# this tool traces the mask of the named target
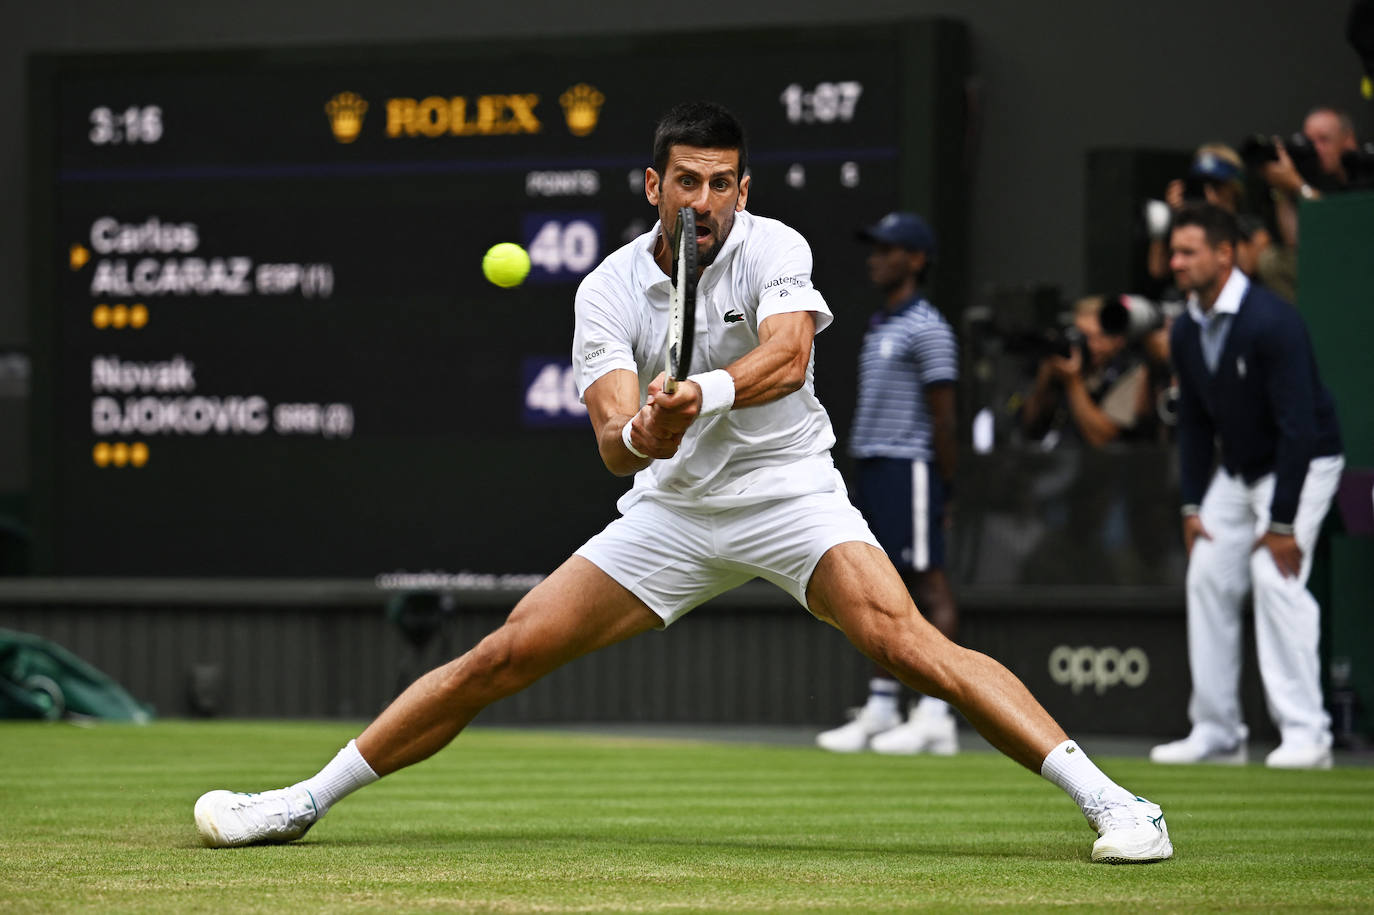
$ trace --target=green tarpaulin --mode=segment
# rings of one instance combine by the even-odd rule
[[[113,679],[60,646],[33,635],[0,628],[0,718],[30,718],[54,720],[64,717],[82,717],[139,722],[145,722],[154,717],[151,708],[137,701]]]

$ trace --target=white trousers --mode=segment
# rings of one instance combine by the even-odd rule
[[[1322,703],[1319,654],[1320,607],[1306,587],[1319,530],[1337,489],[1344,464],[1342,455],[1314,459],[1309,465],[1294,522],[1294,535],[1304,557],[1298,577],[1284,577],[1267,549],[1252,549],[1268,525],[1275,478],[1271,473],[1250,484],[1219,469],[1212,478],[1200,509],[1201,522],[1212,538],[1197,538],[1189,558],[1186,584],[1189,660],[1193,689],[1189,712],[1195,735],[1215,746],[1230,747],[1249,735],[1242,719],[1239,691],[1242,649],[1241,607],[1246,593],[1252,590],[1257,654],[1268,710],[1284,741],[1306,746],[1331,746],[1330,719]]]

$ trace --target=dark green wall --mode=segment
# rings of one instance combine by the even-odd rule
[[[1348,466],[1374,467],[1374,407],[1370,399],[1374,386],[1374,191],[1333,196],[1303,205],[1300,216],[1299,280],[1299,306],[1311,332],[1321,375],[1335,398],[1341,420]]]

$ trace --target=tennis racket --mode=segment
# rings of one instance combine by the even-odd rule
[[[679,382],[689,374],[693,348],[698,272],[698,251],[694,210],[690,207],[683,207],[679,211],[673,235],[672,293],[668,326],[664,391],[669,394],[675,393]]]

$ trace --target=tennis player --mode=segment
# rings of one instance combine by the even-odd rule
[[[952,644],[921,616],[891,563],[850,501],[829,454],[835,435],[812,387],[812,337],[832,321],[831,311],[810,280],[811,256],[805,239],[787,226],[746,212],[750,181],[744,132],[731,113],[712,103],[687,103],[671,109],[658,123],[644,193],[661,217],[654,229],[612,254],[583,281],[576,296],[573,360],[604,464],[615,475],[635,474],[634,485],[617,504],[622,514],[523,598],[503,625],[462,656],[420,677],[316,775],[291,787],[255,794],[210,791],[195,804],[195,822],[206,845],[233,846],[299,839],[342,796],[442,750],[487,705],[524,688],[569,660],[672,622],[714,596],[759,576],[781,587],[815,616],[841,629],[859,649],[915,690],[950,701],[995,747],[1067,791],[1099,834],[1091,857],[1106,862],[1156,861],[1172,855],[1161,808],[1119,787],[1097,768],[1009,671],[989,657]],[[669,396],[662,388],[672,253],[664,235],[682,206],[694,208],[700,256],[695,372]]]

